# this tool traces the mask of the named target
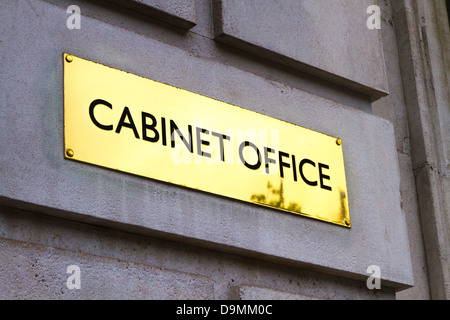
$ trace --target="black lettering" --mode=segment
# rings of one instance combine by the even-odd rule
[[[221,159],[224,163],[225,162],[224,149],[224,144],[223,140],[230,140],[230,137],[224,134],[217,133],[215,132],[211,132],[212,135],[217,137],[221,140],[219,140],[220,146],[220,151]]]
[[[303,168],[304,164],[308,163],[309,164],[315,167],[315,163],[312,161],[308,159],[304,159],[300,162],[299,167],[299,171],[302,178],[305,183],[311,186],[317,186],[317,181],[310,181],[307,179],[306,178],[303,173]]]
[[[320,187],[323,189],[332,191],[331,190],[333,189],[329,186],[324,185],[323,181],[324,179],[329,180],[330,180],[330,176],[326,175],[325,176],[322,172],[322,168],[327,169],[329,169],[329,166],[321,163],[318,164],[319,169]]]
[[[211,158],[211,154],[206,152],[202,151],[202,145],[208,146],[211,143],[208,141],[202,140],[200,136],[201,133],[208,134],[209,134],[209,131],[205,129],[196,127],[196,131],[197,147],[197,154],[203,156]]]
[[[289,154],[281,151],[279,151],[279,162],[280,174],[281,178],[285,178],[284,177],[283,167],[290,168],[290,164],[288,163],[283,162],[283,157],[289,157]]]
[[[171,141],[171,147],[174,148],[175,146],[175,136],[174,132],[176,131],[188,150],[192,153],[193,153],[193,146],[192,139],[193,141],[192,134],[192,126],[188,124],[189,138],[189,143],[188,141],[183,135],[173,120],[170,120]]]
[[[250,169],[255,170],[259,169],[261,165],[261,156],[258,148],[252,143],[248,141],[244,141],[246,142],[242,142],[239,147],[239,155],[242,162],[246,167]],[[252,165],[246,162],[245,158],[244,160],[243,151],[244,147],[246,147],[249,146],[253,148],[256,152],[258,156],[258,160],[256,164]]]
[[[268,157],[268,153],[274,153],[275,151],[275,150],[270,148],[264,147],[264,151],[265,165],[265,169],[267,174],[269,174],[269,163],[276,163],[276,161],[275,160]]]
[[[159,133],[155,128],[157,124],[156,118],[153,115],[148,113],[142,112],[142,139],[148,141],[153,142],[157,142],[159,139]],[[154,135],[152,138],[147,136],[147,130],[149,130],[153,131]],[[151,125],[147,124],[146,119],[149,118],[153,121]]]
[[[122,127],[124,127],[131,128],[133,131],[136,138],[139,139],[138,131],[137,130],[129,110],[128,107],[125,107],[122,114],[115,132],[118,133],[120,133]],[[128,117],[129,121],[129,123],[126,123],[124,119]]]
[[[292,155],[293,169],[293,173],[294,181],[297,181],[297,173],[296,164],[295,155]]]
[[[97,121],[94,115],[94,109],[97,105],[101,104],[106,106],[111,109],[112,109],[112,105],[108,102],[104,100],[100,99],[96,99],[90,104],[89,109],[89,115],[91,119],[91,120],[98,128],[109,131],[112,130],[113,130],[113,125],[103,125]]]
[[[162,139],[162,143],[165,147],[167,145],[166,130],[166,125],[165,118],[163,117],[161,117],[161,125],[162,129],[161,127]]]

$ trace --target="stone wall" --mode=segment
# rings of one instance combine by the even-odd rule
[[[420,142],[423,133],[412,136],[415,111],[410,111],[409,73],[402,34],[402,10],[383,1],[381,30],[366,28],[367,8],[373,1],[359,1],[357,5],[349,1],[260,1],[256,7],[252,1],[212,0],[160,1],[156,0],[72,1],[41,0],[33,1],[8,0],[0,2],[0,16],[3,26],[0,31],[0,101],[3,111],[0,116],[0,286],[2,299],[378,299],[399,298],[430,298],[429,275],[425,268],[429,243],[427,233],[422,234],[424,205],[431,198],[421,199],[418,189]],[[342,139],[352,228],[346,228],[116,171],[64,159],[63,56],[64,52],[235,105]],[[441,137],[448,140],[445,103],[449,94],[438,90],[437,119],[441,119]],[[370,290],[365,286],[371,264],[381,269],[381,290]],[[81,29],[69,29],[66,23],[71,13],[65,12],[71,4],[81,8]],[[80,267],[81,289],[69,289],[67,268],[73,265]],[[445,211],[444,183],[436,193],[441,201],[440,218]],[[441,89],[446,77],[430,69],[437,78],[434,82]],[[441,247],[447,237],[442,218],[440,224]],[[431,66],[438,70],[439,60],[433,55]]]

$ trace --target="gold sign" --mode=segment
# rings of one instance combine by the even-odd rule
[[[342,146],[339,139],[210,98],[70,55],[64,53],[64,114],[65,158],[72,159],[187,187],[349,227],[350,223]]]

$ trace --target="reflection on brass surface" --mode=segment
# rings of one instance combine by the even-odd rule
[[[71,55],[70,59],[64,53],[64,154],[67,159],[75,160],[203,191],[337,224],[349,228],[350,221],[343,155],[343,142],[339,139],[201,95],[105,66]]]
[[[249,201],[264,205],[265,205],[279,209],[281,209],[292,212],[298,213],[302,214],[301,207],[298,203],[290,200],[288,206],[285,206],[284,191],[283,185],[283,181],[281,179],[279,188],[277,190],[268,180],[267,185],[267,192],[260,194],[252,194]]]

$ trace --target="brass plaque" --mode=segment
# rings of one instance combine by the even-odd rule
[[[64,153],[66,158],[100,166],[199,190],[329,222],[346,227],[351,227],[350,221],[342,145],[339,139],[252,111],[165,84],[115,69],[71,55],[64,54]]]

